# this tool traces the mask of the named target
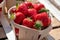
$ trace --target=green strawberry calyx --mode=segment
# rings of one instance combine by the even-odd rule
[[[32,19],[28,17],[26,18],[30,21],[32,21]]]
[[[20,0],[15,0],[18,1]]]
[[[45,12],[49,12],[49,10],[45,8],[43,8],[37,12],[40,12],[38,13]]]
[[[32,0],[27,0],[28,2],[32,2]]]
[[[39,29],[43,26],[41,21],[37,20],[35,23],[35,25],[34,25],[36,29]]]
[[[25,1],[23,0],[15,0],[18,1]]]
[[[15,18],[16,17],[14,13],[11,13],[9,17],[11,20],[14,20]]]
[[[16,5],[16,9],[18,9],[19,4],[17,2]]]
[[[29,6],[28,8],[33,8],[33,6]]]

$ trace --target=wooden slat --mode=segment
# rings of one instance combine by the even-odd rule
[[[60,28],[52,30],[49,34],[50,34],[50,35],[49,39],[60,40]]]
[[[2,27],[0,27],[0,38],[5,38],[6,36],[6,35]]]
[[[54,17],[53,16],[52,26],[55,27],[56,27],[60,26],[60,21],[59,21]]]

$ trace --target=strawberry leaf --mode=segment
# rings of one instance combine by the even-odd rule
[[[40,12],[38,13],[45,12],[49,12],[49,10],[45,8],[43,8],[37,12]]]

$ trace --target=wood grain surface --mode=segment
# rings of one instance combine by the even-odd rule
[[[5,38],[6,36],[4,31],[2,27],[0,27],[0,38]]]

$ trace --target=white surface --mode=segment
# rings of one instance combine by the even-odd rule
[[[3,26],[5,32],[8,39],[9,40],[16,40],[15,34],[8,22],[8,21],[5,16],[1,13],[0,19],[1,23]]]
[[[55,1],[60,7],[60,0],[55,0]]]
[[[45,5],[46,8],[50,10],[50,11],[60,22],[60,11],[55,7],[47,0],[37,0],[40,2]]]

